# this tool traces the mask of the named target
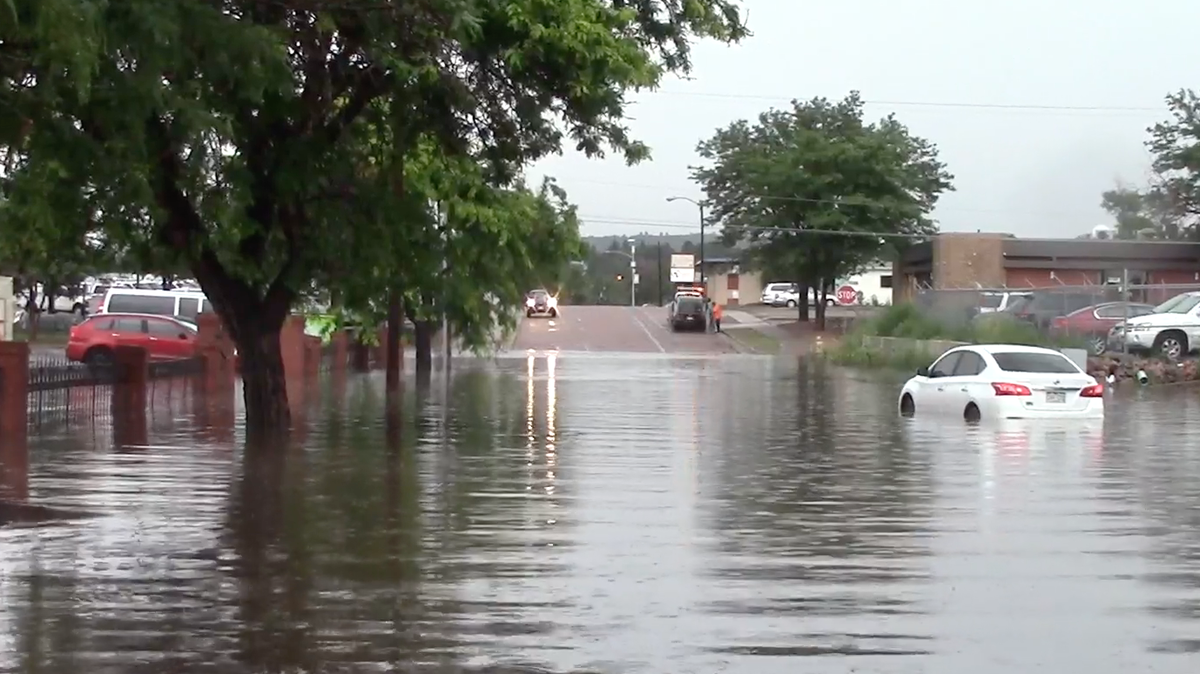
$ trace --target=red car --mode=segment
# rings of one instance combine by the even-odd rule
[[[165,359],[188,358],[194,356],[198,331],[195,325],[176,319],[162,316],[126,313],[94,315],[71,329],[65,355],[69,360],[102,366],[112,364],[113,349],[118,346],[137,346],[146,349],[149,358],[159,360]]]
[[[1054,318],[1051,323],[1051,330],[1054,334],[1087,337],[1089,350],[1097,356],[1107,351],[1108,336],[1112,328],[1130,318],[1147,315],[1154,313],[1154,307],[1147,304],[1127,302],[1109,302],[1086,307],[1066,315]]]

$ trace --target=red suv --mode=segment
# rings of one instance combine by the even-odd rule
[[[165,359],[186,358],[194,356],[198,330],[196,326],[181,320],[161,316],[125,313],[98,314],[71,328],[65,356],[70,360],[95,365],[108,365],[112,363],[113,349],[118,346],[136,346],[144,348],[151,359]]]

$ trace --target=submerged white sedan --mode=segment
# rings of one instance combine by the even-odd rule
[[[949,350],[928,367],[920,368],[915,376],[906,382],[899,397],[899,410],[904,417],[920,413],[958,415],[971,422],[986,418],[1015,419],[1060,418],[1104,418],[1104,386],[1061,353],[1050,349],[1017,345],[970,345]]]

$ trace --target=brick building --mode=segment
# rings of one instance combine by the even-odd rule
[[[1120,284],[1126,277],[1131,285],[1173,285],[1200,284],[1200,243],[1087,239],[1023,239],[1004,234],[946,233],[907,249],[893,267],[894,291],[897,303],[911,298],[918,289],[948,290],[980,288],[1006,288],[1019,289]]]

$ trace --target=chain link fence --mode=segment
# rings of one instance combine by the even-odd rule
[[[912,302],[923,316],[958,334],[1003,334],[989,327],[1013,324],[1033,330],[1048,343],[1083,346],[1096,355],[1114,352],[1155,352],[1173,358],[1181,358],[1200,348],[1200,283],[1188,284],[1054,286],[1034,288],[923,289],[916,292]]]

